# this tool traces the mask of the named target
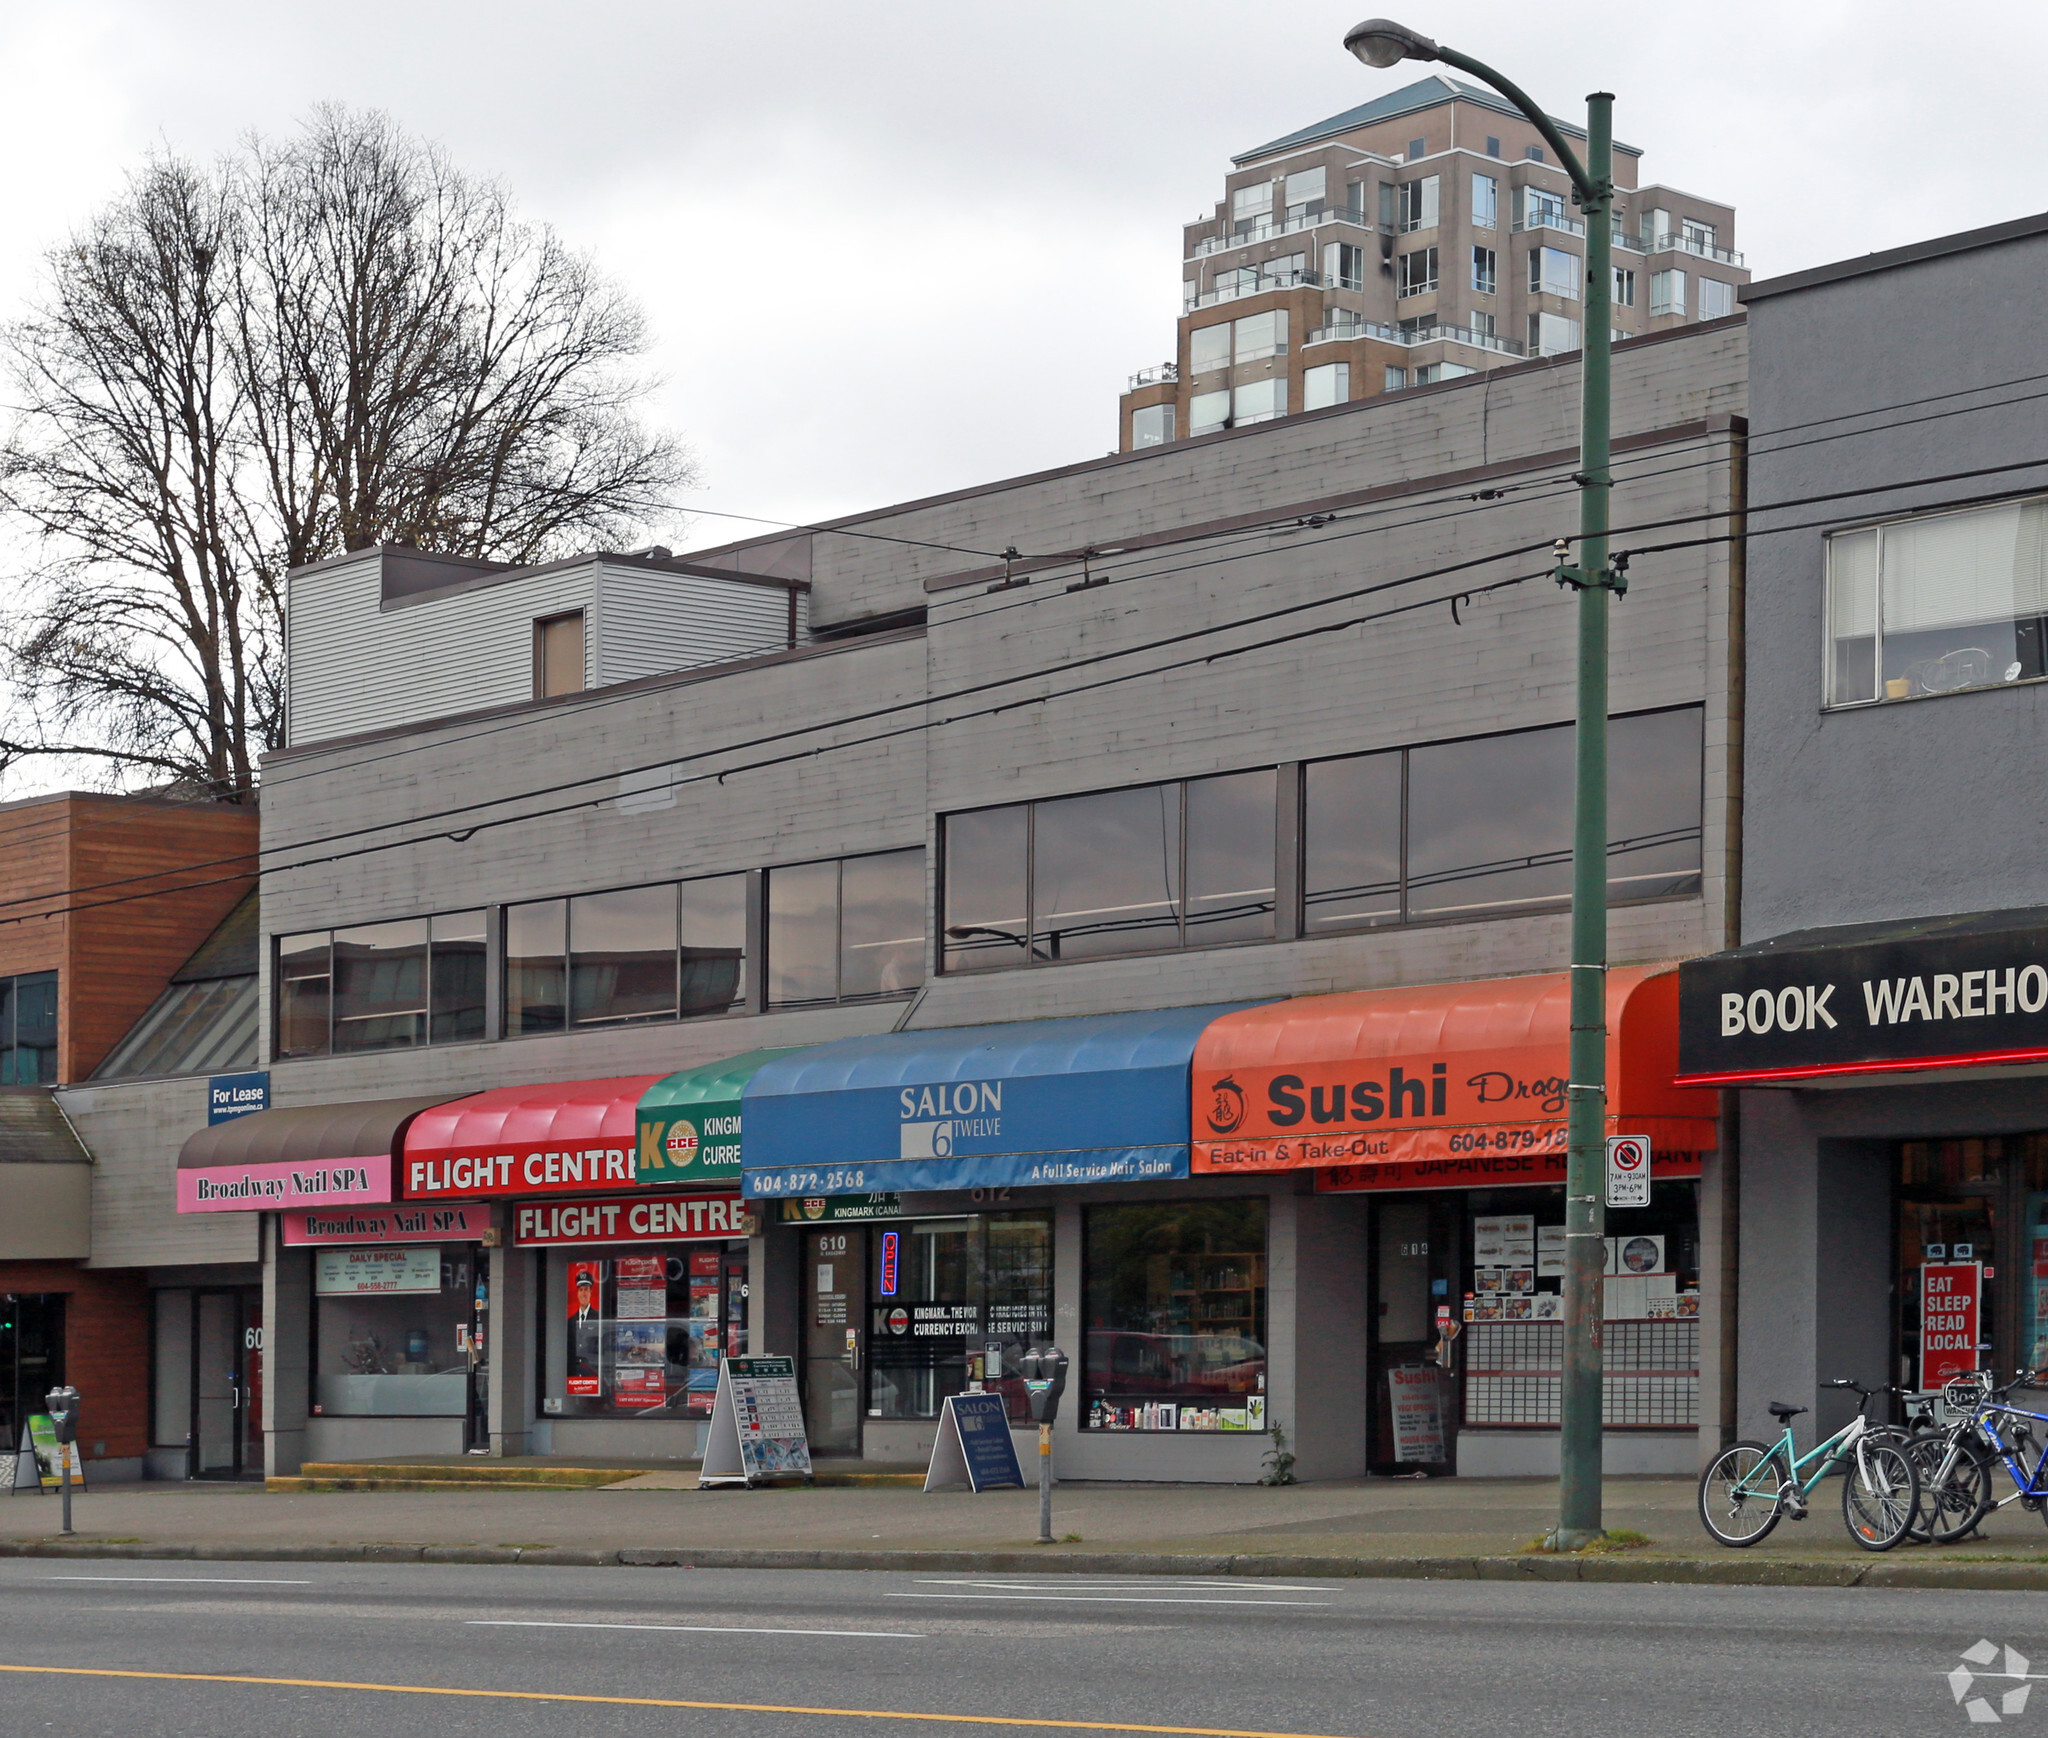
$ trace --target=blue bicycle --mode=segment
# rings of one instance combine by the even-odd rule
[[[1778,1444],[1739,1440],[1722,1451],[1699,1478],[1698,1505],[1703,1525],[1720,1544],[1740,1548],[1762,1541],[1783,1517],[1801,1521],[1810,1514],[1807,1498],[1821,1479],[1839,1467],[1844,1471],[1842,1498],[1844,1520],[1853,1541],[1869,1551],[1887,1551],[1910,1535],[1919,1509],[1919,1479],[1903,1433],[1894,1426],[1873,1424],[1866,1418],[1871,1399],[1892,1389],[1867,1389],[1844,1378],[1827,1385],[1856,1392],[1860,1402],[1854,1419],[1802,1456],[1797,1453],[1790,1421],[1808,1409],[1774,1401],[1767,1408],[1784,1429]]]
[[[1968,1536],[1990,1512],[2016,1502],[2048,1519],[2048,1414],[2014,1405],[2009,1398],[2017,1387],[2039,1388],[2043,1374],[2022,1370],[2001,1387],[1988,1372],[1976,1372],[1951,1378],[1941,1395],[1951,1421],[1944,1430],[1925,1430],[1915,1438],[1911,1452],[1922,1484],[1925,1529],[1936,1543],[1952,1543]],[[1993,1500],[1994,1464],[2002,1464],[2015,1489],[2006,1498]],[[2034,1438],[2038,1427],[2043,1439],[2037,1447]]]

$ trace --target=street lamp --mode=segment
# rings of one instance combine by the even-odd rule
[[[1603,1189],[1606,1122],[1607,748],[1609,596],[1625,593],[1624,564],[1609,560],[1610,452],[1611,253],[1613,232],[1611,93],[1589,95],[1585,161],[1581,161],[1550,119],[1519,87],[1489,67],[1388,19],[1370,19],[1351,29],[1345,47],[1367,66],[1389,68],[1404,59],[1442,62],[1492,86],[1528,118],[1566,170],[1587,223],[1582,368],[1579,560],[1571,564],[1569,539],[1558,540],[1556,579],[1578,593],[1577,700],[1571,947],[1566,1254],[1559,1522],[1545,1542],[1551,1549],[1574,1550],[1601,1535]]]

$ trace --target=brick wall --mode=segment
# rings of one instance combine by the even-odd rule
[[[95,1444],[104,1444],[106,1459],[141,1457],[147,1445],[149,1386],[149,1299],[144,1275],[140,1270],[96,1271],[67,1263],[0,1263],[0,1290],[10,1293],[66,1293],[63,1352],[65,1380],[84,1396],[79,1439],[89,1464]]]

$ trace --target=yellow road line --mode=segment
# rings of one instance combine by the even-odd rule
[[[782,1714],[1108,1732],[1163,1734],[1179,1738],[1334,1738],[1330,1735],[1048,1718],[1001,1716],[967,1712],[946,1713],[765,1704],[534,1691],[465,1688],[221,1674],[0,1664],[0,1672],[10,1673],[331,1689],[400,1694]]]

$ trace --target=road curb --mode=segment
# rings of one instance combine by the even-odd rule
[[[1463,1580],[1931,1590],[2048,1591],[2048,1562],[1944,1562],[1902,1557],[1868,1561],[1652,1557],[1636,1553],[1382,1558],[1232,1553],[1162,1553],[1060,1550],[771,1550],[722,1547],[529,1547],[382,1542],[289,1544],[224,1541],[165,1543],[49,1539],[0,1541],[0,1558],[198,1562],[322,1562],[975,1573],[1051,1572],[1104,1575],[1268,1578]]]

